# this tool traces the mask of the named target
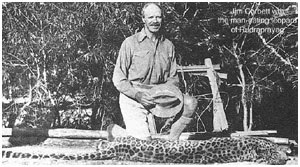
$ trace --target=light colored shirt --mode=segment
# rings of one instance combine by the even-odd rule
[[[135,94],[139,91],[133,87],[133,83],[139,83],[149,85],[156,84],[160,84],[164,83],[171,84],[178,86],[179,81],[176,69],[177,66],[175,56],[175,50],[174,46],[172,42],[162,36],[159,37],[156,43],[149,39],[146,34],[144,28],[141,31],[125,39],[121,46],[114,70],[113,77],[113,82],[116,88],[122,93],[128,96],[128,97],[135,98]]]

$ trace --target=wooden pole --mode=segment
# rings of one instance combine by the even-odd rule
[[[206,66],[207,65],[194,65],[192,66],[177,66],[177,71],[179,72],[183,72],[181,71],[186,72],[193,71],[202,72],[206,72],[208,68],[211,68]],[[214,65],[213,66],[214,70],[220,70],[220,65],[218,64]]]
[[[60,138],[79,139],[106,139],[108,135],[106,131],[93,130],[89,130],[69,129],[49,129],[29,128],[3,128],[2,131],[2,137],[37,137]]]
[[[91,150],[92,149],[96,148],[97,143],[99,143],[99,139],[74,139],[56,138],[52,138],[34,137],[2,137],[1,141],[2,147],[3,148],[7,148],[19,146],[35,145],[46,146],[52,146],[64,148],[67,147],[73,147],[90,146]]]
[[[45,145],[65,145],[83,145],[94,144],[100,139],[107,139],[108,134],[106,131],[92,130],[65,129],[36,129],[6,128],[2,128],[2,147],[8,147],[24,145],[42,144]],[[268,137],[268,134],[278,132],[275,130],[260,130],[262,131],[241,132],[237,132],[230,135],[232,137],[238,137],[249,136],[253,135],[268,139],[276,143],[281,144],[287,144],[291,141],[288,138]],[[182,133],[179,139],[182,140],[200,140],[207,139],[211,137],[223,137],[217,135],[213,133],[202,133],[190,132]],[[116,124],[111,131],[114,137],[126,137],[127,135],[126,130]],[[160,138],[167,139],[168,135],[156,134],[151,136],[154,138]]]
[[[263,136],[261,135],[265,136],[269,135],[270,134],[275,134],[278,132],[275,130],[258,130],[256,131],[236,131],[236,132],[231,134],[231,137],[235,137],[250,136],[260,136],[258,135]]]
[[[208,59],[205,59],[205,65],[208,67],[207,72],[210,83],[213,96],[213,122],[214,132],[219,132],[228,129],[228,125],[226,117],[223,106],[223,103],[219,92],[216,75],[213,67],[212,62],[210,58],[206,58]]]

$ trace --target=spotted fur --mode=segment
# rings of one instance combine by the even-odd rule
[[[286,153],[280,150],[278,146],[269,140],[257,138],[214,138],[207,140],[198,141],[194,140],[188,140],[170,141],[162,139],[154,139],[149,141],[145,140],[141,140],[133,137],[119,137],[110,142],[106,141],[101,141],[96,152],[85,154],[68,155],[62,154],[52,154],[48,155],[40,154],[18,153],[2,150],[2,158],[31,158],[35,159],[44,158],[50,158],[68,160],[97,160],[112,159],[160,163],[189,163],[198,164],[223,163],[249,161],[261,163],[262,162],[268,164],[285,164],[287,160]]]

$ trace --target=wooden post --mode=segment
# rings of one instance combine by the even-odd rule
[[[210,68],[207,69],[207,75],[209,79],[213,96],[213,122],[214,132],[220,132],[220,131],[228,129],[228,125],[226,117],[223,106],[223,104],[219,91],[217,81],[216,74],[213,67],[212,62],[210,58],[206,58],[208,59],[205,59],[205,65]]]
[[[50,129],[32,128],[3,128],[2,131],[2,137],[33,137],[31,136],[38,137],[42,137],[49,138],[47,137],[54,138],[67,138],[86,139],[106,139],[107,137],[107,133],[106,131],[94,130],[89,130],[69,129],[65,128],[57,129]]]
[[[2,128],[2,147],[9,147],[25,145],[34,145],[38,144],[56,146],[80,146],[85,145],[94,147],[99,139],[107,139],[108,134],[106,131],[92,130],[65,129],[53,129],[21,128]],[[238,131],[229,135],[232,137],[255,136],[259,136],[261,138],[265,138],[274,142],[278,144],[286,144],[293,143],[297,147],[299,146],[294,140],[290,140],[287,138],[271,137],[267,135],[277,133],[277,130],[260,130],[258,131],[254,131],[248,132]],[[206,140],[212,137],[228,137],[227,135],[221,136],[215,133],[206,132],[204,133],[186,132],[182,133],[179,139],[182,140]],[[112,135],[115,137],[126,137],[127,135],[126,130],[121,127],[117,125],[113,125],[111,131]],[[160,134],[156,134],[151,137],[156,138],[168,139],[168,135]]]

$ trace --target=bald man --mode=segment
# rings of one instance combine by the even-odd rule
[[[126,130],[129,135],[142,139],[150,140],[151,138],[147,121],[147,114],[149,114],[149,107],[154,105],[151,95],[145,90],[159,84],[171,84],[177,86],[179,85],[179,80],[176,69],[175,49],[173,44],[161,34],[160,28],[161,29],[163,17],[161,8],[156,3],[147,3],[142,10],[142,19],[145,27],[139,32],[125,39],[121,46],[114,71],[113,76],[113,83],[120,93],[119,102],[122,115],[126,126]],[[183,107],[183,111],[179,113],[179,119],[172,125],[169,137],[170,140],[178,140],[180,135],[186,126],[190,123],[192,115],[197,107],[197,100],[194,98],[187,95],[183,95],[183,99],[184,103]]]

